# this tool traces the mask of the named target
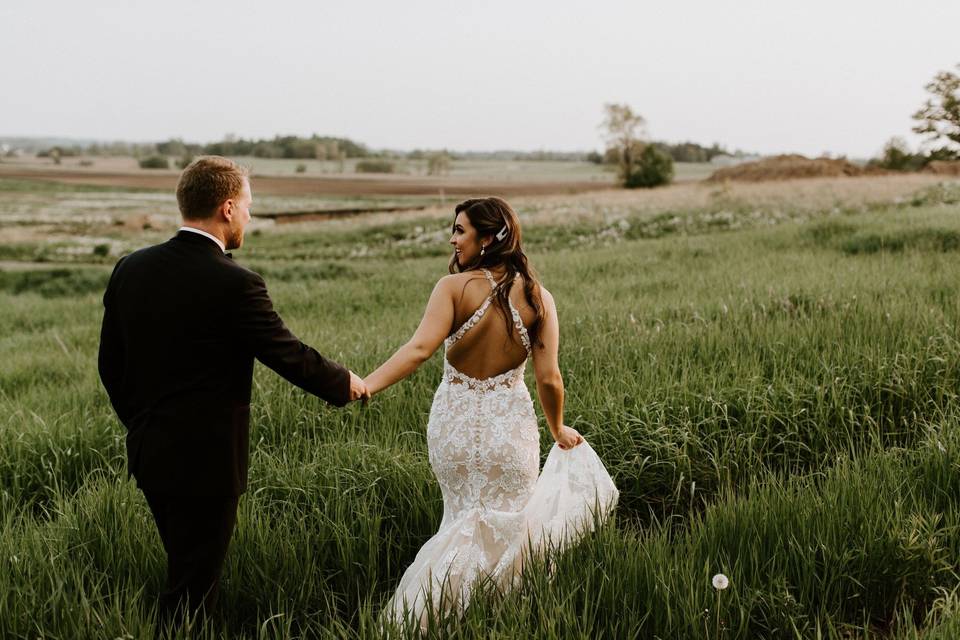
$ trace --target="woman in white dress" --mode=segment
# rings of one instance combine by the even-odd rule
[[[457,206],[451,241],[455,250],[450,262],[450,274],[438,280],[419,326],[412,338],[365,380],[372,395],[407,377],[445,342],[444,376],[435,394],[427,428],[429,460],[443,492],[444,512],[438,532],[424,545],[404,575],[384,614],[400,623],[412,617],[424,626],[432,611],[464,608],[477,581],[486,578],[507,589],[529,552],[549,544],[561,548],[592,528],[597,518],[605,519],[616,503],[619,493],[596,455],[577,431],[563,424],[564,387],[558,364],[559,325],[553,296],[538,281],[522,251],[519,219],[511,207],[500,198],[469,199]],[[524,379],[525,362],[532,356],[539,399],[555,443],[540,475],[538,422]]]

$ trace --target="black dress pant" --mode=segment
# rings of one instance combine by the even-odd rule
[[[143,492],[155,520],[167,557],[167,581],[159,602],[161,619],[171,620],[181,612],[187,612],[191,615],[212,611],[216,603],[221,572],[236,520],[238,497],[164,496]]]

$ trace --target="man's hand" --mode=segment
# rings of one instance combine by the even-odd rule
[[[351,371],[350,374],[350,401],[363,400],[364,402],[370,399],[371,395],[368,390],[364,380]]]

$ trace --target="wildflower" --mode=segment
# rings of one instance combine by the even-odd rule
[[[729,586],[729,582],[728,577],[721,573],[715,574],[712,579],[712,584],[714,588],[718,590],[724,590]]]

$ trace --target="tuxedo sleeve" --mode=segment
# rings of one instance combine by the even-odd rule
[[[101,381],[116,412],[123,422],[125,416],[121,395],[121,387],[124,375],[125,350],[120,326],[117,320],[117,313],[113,299],[115,295],[117,269],[122,259],[115,266],[103,298],[104,312],[101,329],[98,357],[98,369]]]
[[[314,349],[303,343],[288,329],[274,309],[263,279],[253,272],[246,272],[236,316],[239,338],[253,356],[290,382],[336,406],[343,406],[349,401],[350,381],[350,372],[341,365],[324,357]]]

